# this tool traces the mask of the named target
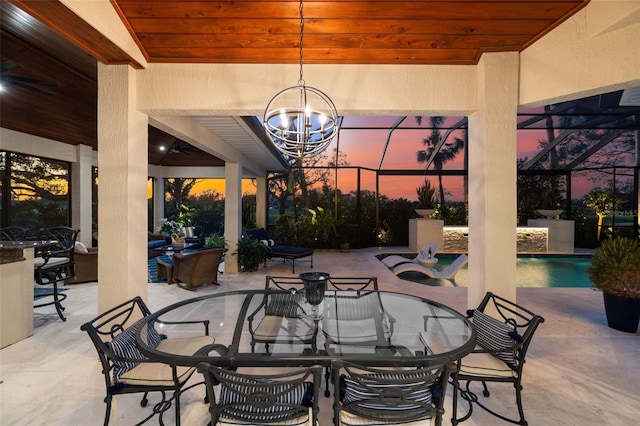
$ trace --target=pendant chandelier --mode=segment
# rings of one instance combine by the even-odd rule
[[[289,157],[297,159],[318,155],[326,149],[338,132],[338,119],[336,109],[330,98],[323,92],[315,88],[306,86],[303,76],[303,36],[304,28],[303,1],[301,0],[300,5],[299,75],[298,85],[282,90],[273,97],[265,109],[264,118],[264,125],[266,132],[278,150]]]

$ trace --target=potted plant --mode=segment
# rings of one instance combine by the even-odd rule
[[[227,243],[223,236],[216,233],[210,235],[205,238],[205,247],[221,247],[225,248],[227,247]]]
[[[270,249],[260,241],[252,239],[245,234],[240,239],[237,244],[237,250],[235,253],[238,257],[238,263],[241,268],[246,271],[256,271],[260,264],[265,263],[269,256]]]
[[[425,178],[424,184],[416,188],[416,190],[418,197],[418,204],[415,210],[418,215],[425,218],[433,214],[435,210],[435,201],[434,197],[436,188],[432,187],[429,181]]]
[[[622,331],[636,333],[640,319],[640,245],[634,240],[627,238],[617,238],[604,241],[599,249],[596,249],[592,256],[592,263],[587,269],[589,276],[595,287],[603,292],[605,311],[609,327]]]
[[[311,209],[308,210],[311,215],[311,223],[316,227],[316,242],[322,247],[331,247],[338,235],[338,229],[341,223],[341,221],[333,216],[332,212],[326,210],[319,206],[317,206],[315,210]]]
[[[561,206],[562,196],[560,192],[557,188],[553,186],[549,188],[544,188],[540,198],[541,202],[541,208],[537,209],[537,213],[545,217],[549,220],[554,219],[560,215],[563,211],[560,207]]]

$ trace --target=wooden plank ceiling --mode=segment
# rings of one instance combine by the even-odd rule
[[[319,64],[476,64],[483,51],[520,51],[585,6],[589,0],[543,0],[365,1],[328,1],[306,0],[304,4],[304,31],[303,48],[304,62]],[[97,148],[96,60],[110,65],[127,63],[136,68],[143,66],[75,15],[59,1],[8,0],[1,3],[0,21],[2,77],[32,78],[40,81],[29,88],[13,83],[11,91],[0,96],[0,125],[6,128],[72,144],[86,144]],[[110,0],[150,63],[297,63],[299,59],[299,2],[286,0],[256,1],[156,1]],[[170,155],[158,151],[158,146],[173,144],[172,137],[155,130],[150,130],[149,157],[152,164],[177,165],[200,162],[221,163],[209,154],[174,149]],[[48,95],[33,88],[53,93]]]
[[[304,63],[315,64],[476,64],[483,52],[496,51],[520,51],[585,6],[588,0],[541,0],[371,1],[331,1],[305,0],[304,5],[304,30],[303,47]],[[298,1],[152,1],[112,0],[149,62],[260,63],[297,63],[299,59],[300,14]]]

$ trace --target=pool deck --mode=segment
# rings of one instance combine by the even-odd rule
[[[530,345],[523,381],[523,398],[526,417],[530,425],[581,425],[588,424],[621,425],[634,424],[640,416],[640,334],[618,332],[607,327],[601,294],[589,288],[518,288],[516,301],[546,318]],[[0,425],[101,425],[104,417],[104,383],[95,351],[87,336],[79,328],[81,324],[93,318],[97,311],[97,282],[67,286],[68,298],[65,302],[67,322],[61,322],[52,307],[36,309],[34,336],[0,350]],[[345,253],[337,251],[315,251],[313,271],[329,271],[335,276],[377,276],[381,289],[413,294],[446,304],[461,312],[466,310],[467,288],[449,286],[435,287],[401,280],[376,259],[375,255],[392,251],[407,252],[407,247],[392,250],[388,248],[355,250]],[[204,294],[251,288],[263,288],[266,275],[291,276],[291,266],[277,260],[256,272],[219,276],[220,286],[207,285],[190,292],[176,286],[157,283],[149,283],[148,304],[154,310],[183,299]],[[209,421],[207,407],[202,401],[203,389],[197,388],[182,395],[182,425],[204,425]],[[140,408],[138,395],[116,396],[111,424],[132,425],[151,408]],[[492,395],[489,399],[497,406],[507,406],[508,413],[513,413],[513,388],[509,385],[490,387]],[[506,424],[477,409],[465,425],[487,425]],[[321,398],[321,426],[332,425],[331,398]],[[445,406],[444,424],[450,424],[451,392],[449,388]],[[308,271],[308,262],[296,262],[297,273]],[[165,424],[173,424],[173,410],[165,416]],[[151,395],[150,405],[157,399]]]

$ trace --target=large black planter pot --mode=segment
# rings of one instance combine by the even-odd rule
[[[638,326],[640,321],[640,299],[634,299],[603,293],[605,310],[608,324],[609,327],[623,332],[634,333],[638,330]]]

